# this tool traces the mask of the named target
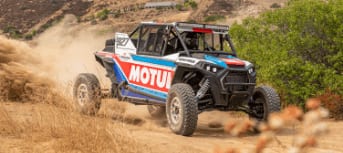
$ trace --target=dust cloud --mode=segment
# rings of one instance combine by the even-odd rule
[[[71,15],[67,15],[62,22],[46,31],[33,41],[34,45],[34,50],[42,62],[46,67],[46,74],[52,79],[60,85],[66,86],[70,85],[74,78],[80,73],[93,73],[97,75],[103,87],[108,83],[103,70],[98,63],[96,63],[94,56],[94,52],[103,48],[105,40],[113,37],[114,33],[110,28],[111,27],[78,24],[75,16]]]
[[[36,93],[44,88],[48,88],[51,86],[51,82],[41,78],[43,78],[41,73],[39,73],[39,65],[41,65],[40,61],[32,54],[33,50],[26,43],[18,41],[8,39],[4,37],[0,37],[0,100],[16,100],[14,101],[30,100],[30,97],[36,97],[34,96],[27,97],[31,93]]]
[[[68,15],[58,24],[50,28],[32,41],[27,42],[9,39],[0,35],[0,100],[14,100],[12,101],[33,100],[27,97],[35,97],[30,95],[39,94],[41,96],[46,95],[47,88],[55,90],[60,90],[59,92],[70,96],[73,82],[76,76],[80,73],[93,73],[97,75],[103,87],[106,88],[109,80],[105,78],[105,74],[102,68],[96,62],[94,58],[94,51],[104,48],[104,42],[114,34],[108,26],[95,26],[78,24],[76,16]]]

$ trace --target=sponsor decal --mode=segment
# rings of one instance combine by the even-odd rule
[[[158,69],[150,67],[135,65],[131,65],[129,76],[128,80],[135,83],[144,85],[145,86],[157,87],[157,89],[168,89],[170,88],[171,80],[171,72],[165,71],[167,70]]]
[[[122,70],[130,83],[136,85],[152,89],[164,92],[168,92],[169,89],[171,84],[172,78],[174,74],[174,71],[169,69],[164,69],[157,67],[146,65],[133,63],[124,61],[120,61],[118,57],[114,57],[119,63]]]
[[[126,46],[126,45],[128,42],[130,38],[122,37],[117,37],[116,42],[118,47],[119,46],[124,46],[122,47]]]

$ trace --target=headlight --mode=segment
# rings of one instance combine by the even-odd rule
[[[201,68],[206,70],[207,71],[214,73],[216,73],[223,69],[222,67],[209,63],[203,62],[201,63],[199,63],[199,65]]]
[[[255,73],[255,69],[256,68],[252,67],[248,69],[249,74],[253,73],[254,71]]]

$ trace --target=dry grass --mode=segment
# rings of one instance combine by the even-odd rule
[[[125,116],[126,106],[117,102],[107,109],[111,109],[113,111],[107,111],[98,117],[81,116],[78,112],[73,111],[73,103],[71,99],[67,97],[63,91],[57,89],[57,85],[49,78],[40,75],[39,71],[43,71],[40,61],[30,54],[32,49],[24,43],[0,37],[0,135],[0,152],[64,152],[100,153],[115,152],[122,153],[151,152],[149,148],[136,141],[125,126],[131,126],[120,123],[142,124],[143,119],[132,116]],[[4,103],[4,101],[15,102],[21,102],[22,104],[15,107],[15,110],[7,110],[5,105],[11,105],[11,103]],[[11,142],[16,146],[6,146],[7,142]],[[6,139],[2,145],[1,139]]]
[[[258,138],[254,149],[250,150],[246,150],[242,151],[241,148],[235,148],[229,147],[225,149],[216,148],[215,153],[239,153],[243,152],[250,153],[262,153],[267,147],[273,141],[277,143],[285,152],[294,153],[302,153],[309,152],[309,148],[315,147],[318,145],[317,143],[320,137],[328,133],[328,126],[322,121],[329,116],[328,110],[322,107],[319,99],[309,99],[306,103],[306,107],[309,111],[305,113],[299,108],[295,106],[290,106],[278,113],[274,113],[270,115],[267,122],[258,124],[254,121],[248,119],[243,121],[229,122],[225,127],[225,131],[233,136],[239,136],[252,130],[254,127],[258,127],[261,132]],[[282,143],[277,137],[277,132],[289,126],[293,126],[299,123],[301,128],[299,128],[294,136],[293,141],[291,146],[287,146]]]
[[[20,129],[21,129],[9,116],[7,112],[3,107],[2,108],[0,104],[0,136],[19,136],[19,135],[21,131]]]
[[[151,152],[149,148],[136,141],[127,129],[125,129],[125,125],[114,122],[109,119],[83,116],[75,112],[71,112],[64,109],[60,109],[50,105],[38,104],[33,105],[38,107],[33,107],[27,119],[11,118],[3,104],[0,102],[0,137],[16,140],[21,140],[21,144],[18,144],[18,148],[25,146],[20,152],[85,152],[89,153],[110,152],[115,152],[122,153]],[[47,145],[45,148],[39,147],[43,145]]]
[[[343,108],[343,97],[337,94],[335,94],[331,91],[329,90],[327,90],[321,95],[317,97],[322,101],[324,107],[328,109],[330,112],[330,116],[335,119],[338,120],[342,120],[343,118],[343,112],[342,114]]]
[[[127,102],[123,102],[113,99],[103,99],[102,102],[102,107],[97,115],[98,117],[109,118],[110,118],[118,122],[123,123],[134,125],[141,125],[145,123],[145,121],[141,116],[137,115],[130,115],[126,114],[126,112],[128,104]]]

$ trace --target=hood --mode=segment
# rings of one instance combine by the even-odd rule
[[[251,65],[251,63],[240,59],[231,55],[229,55],[221,57],[217,57],[209,55],[205,55],[204,58],[207,61],[215,64],[224,68],[232,67],[237,68],[244,68],[250,65]]]

